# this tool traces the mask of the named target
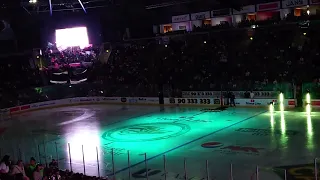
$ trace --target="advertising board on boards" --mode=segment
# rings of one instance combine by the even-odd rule
[[[203,104],[211,105],[209,104],[214,104],[214,99],[210,98],[171,98],[170,101],[171,104],[202,104],[205,105]]]
[[[57,103],[54,101],[49,101],[41,103],[36,103],[31,105],[31,108],[39,108],[44,107],[53,106]]]
[[[287,130],[271,129],[267,129],[249,128],[240,128],[235,130],[237,132],[248,134],[254,136],[268,136],[272,134],[277,135],[281,135],[294,136],[300,133],[298,132],[300,131],[292,130]]]
[[[221,104],[221,102],[220,98],[170,98],[169,100],[170,104],[189,105],[217,105]],[[235,99],[235,104],[241,106],[267,106],[271,103],[275,104],[273,105],[278,105],[278,100],[276,99]],[[291,107],[295,105],[295,100],[285,100],[284,103],[285,106],[289,106]],[[224,105],[227,105],[227,100],[225,97],[223,100]]]

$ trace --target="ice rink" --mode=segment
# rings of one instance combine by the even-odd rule
[[[30,112],[13,116],[11,120],[0,124],[1,146],[1,156],[8,154],[14,159],[21,159],[27,162],[32,157],[42,164],[48,163],[53,159],[58,159],[60,168],[70,169],[90,175],[114,176],[118,179],[186,179],[207,179],[222,180],[231,179],[231,173],[234,180],[247,180],[256,179],[256,170],[258,165],[258,175],[260,180],[280,180],[285,178],[285,169],[287,179],[310,179],[314,178],[313,160],[320,154],[320,134],[315,130],[320,128],[319,112],[307,113],[303,111],[291,111],[287,110],[270,113],[267,108],[229,108],[221,111],[210,108],[139,106],[103,105],[89,105],[58,108]]]

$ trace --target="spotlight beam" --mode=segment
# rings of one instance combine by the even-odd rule
[[[50,13],[51,17],[52,15],[52,5],[51,0],[49,0]]]
[[[82,2],[80,1],[82,0],[78,0],[78,1],[82,8],[85,13],[87,13],[85,8]]]

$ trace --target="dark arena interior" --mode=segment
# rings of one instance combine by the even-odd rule
[[[176,0],[135,0],[1,0],[0,7],[0,180],[98,180],[102,179],[125,180],[149,179],[154,180],[314,180],[319,179],[320,135],[316,130],[320,127],[320,0]]]

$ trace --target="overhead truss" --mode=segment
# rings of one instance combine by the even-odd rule
[[[24,0],[26,1],[21,2],[21,6],[24,10],[30,14],[37,13],[49,12],[52,16],[54,12],[59,11],[76,11],[81,10],[85,13],[87,13],[87,9],[99,8],[108,6],[111,2],[110,0],[58,0],[28,0],[30,1]]]

